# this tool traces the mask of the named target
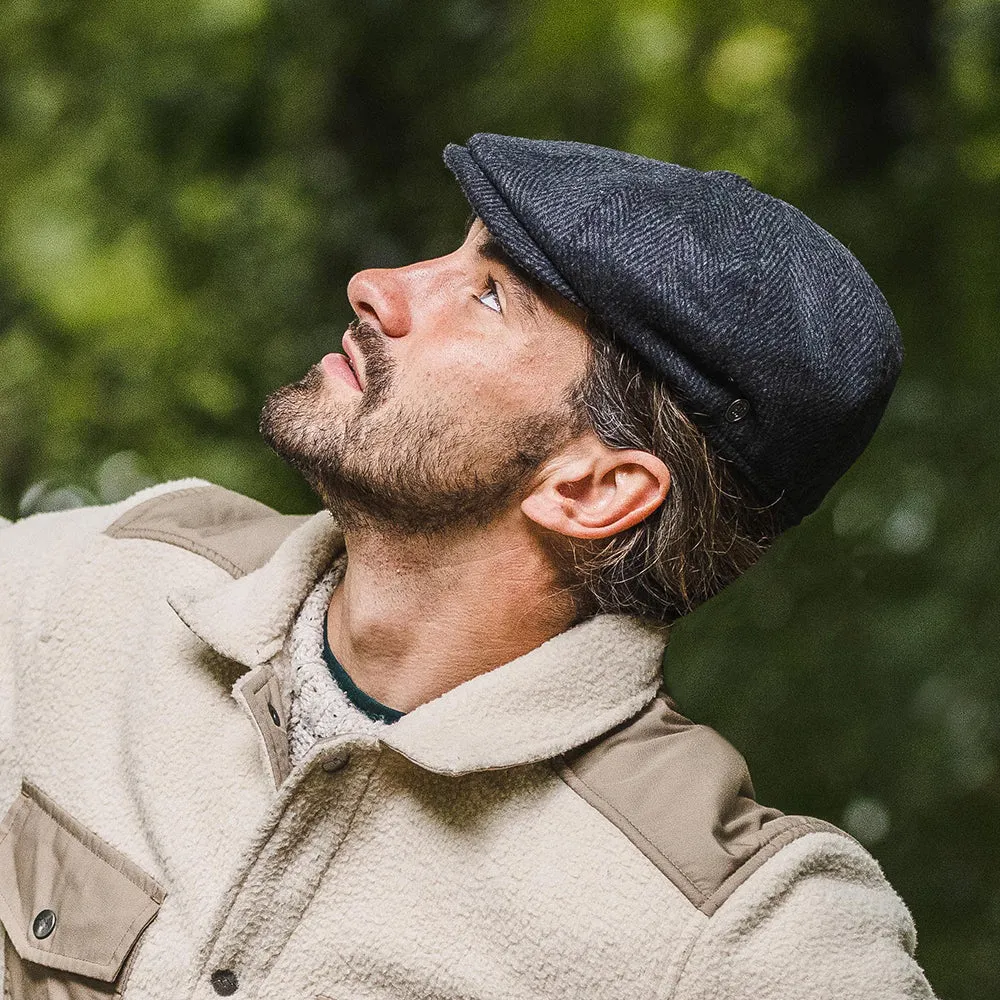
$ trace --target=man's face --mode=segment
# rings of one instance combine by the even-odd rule
[[[270,395],[261,416],[261,430],[269,445],[303,474],[345,529],[372,528],[408,533],[428,533],[488,523],[517,501],[538,466],[584,430],[579,413],[567,402],[585,372],[589,343],[580,310],[553,292],[531,286],[498,259],[497,246],[477,219],[460,248],[447,256],[394,269],[371,269],[354,275],[347,292],[357,317],[344,336],[344,350],[353,361],[355,377],[344,355],[328,354],[299,381]]]

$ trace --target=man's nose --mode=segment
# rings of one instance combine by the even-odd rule
[[[402,273],[403,269],[372,268],[358,272],[350,280],[347,287],[349,301],[359,319],[373,324],[388,336],[395,337],[405,336],[410,328],[411,318],[406,280]]]

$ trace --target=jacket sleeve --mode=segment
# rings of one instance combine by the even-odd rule
[[[855,841],[835,833],[813,833],[785,847],[750,877],[705,923],[692,945],[671,996],[676,1000],[880,1000],[933,1000],[934,994],[914,956],[916,941],[915,926],[905,905],[886,880],[876,860]]]

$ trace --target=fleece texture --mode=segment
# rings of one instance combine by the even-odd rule
[[[315,672],[317,618],[344,542],[330,515],[319,513],[292,532],[263,566],[237,579],[199,554],[153,539],[108,537],[105,530],[129,509],[160,492],[193,486],[188,481],[155,488],[117,505],[40,515],[0,528],[0,816],[28,781],[100,842],[102,856],[120,856],[164,890],[163,901],[149,926],[132,928],[136,943],[115,983],[125,997],[140,1000],[216,1000],[220,971],[236,976],[238,998],[356,1000],[602,998],[925,1000],[933,995],[915,960],[913,921],[870,854],[846,836],[825,832],[804,835],[766,860],[710,917],[701,911],[610,821],[560,778],[553,760],[633,717],[657,695],[665,633],[631,617],[598,616],[417,708],[392,726],[364,725],[337,706]],[[88,960],[86,940],[59,959],[64,968]],[[42,969],[57,996],[66,971]],[[114,879],[120,874],[97,866],[91,877]]]

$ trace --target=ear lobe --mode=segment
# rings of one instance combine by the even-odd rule
[[[593,539],[608,537],[634,526],[654,512],[663,502],[670,488],[670,472],[664,463],[650,453],[639,450],[615,450],[601,444],[599,451],[587,460],[580,460],[552,470],[521,503],[523,513],[542,527],[574,538]]]

